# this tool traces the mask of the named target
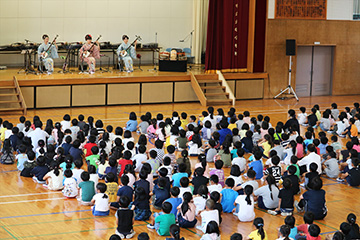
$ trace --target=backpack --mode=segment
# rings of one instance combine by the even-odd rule
[[[14,164],[14,156],[12,152],[5,152],[1,155],[0,159],[0,163],[3,164]]]

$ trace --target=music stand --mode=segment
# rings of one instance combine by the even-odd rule
[[[38,75],[36,71],[34,70],[33,65],[34,65],[31,59],[31,55],[34,49],[31,49],[31,45],[29,45],[30,40],[25,39],[25,43],[26,42],[23,49],[21,49],[21,54],[24,55],[24,67],[21,68],[18,72],[19,75],[22,71],[26,74],[31,74]]]

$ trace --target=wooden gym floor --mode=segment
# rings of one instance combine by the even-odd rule
[[[115,211],[111,210],[110,216],[102,217],[93,217],[89,207],[79,205],[77,201],[64,198],[61,192],[52,192],[45,189],[40,185],[35,183],[30,179],[20,177],[15,165],[0,165],[0,240],[11,239],[108,239],[115,231]],[[205,108],[198,103],[189,104],[166,104],[135,106],[77,108],[34,110],[29,110],[26,117],[31,120],[34,115],[39,115],[45,123],[47,118],[51,118],[55,121],[60,121],[65,113],[69,113],[73,117],[77,117],[81,113],[87,116],[91,115],[98,119],[102,119],[105,124],[111,124],[115,126],[123,126],[127,120],[129,112],[134,111],[139,115],[149,111],[155,114],[161,112],[167,117],[175,110],[179,112],[185,111],[189,114],[199,115]],[[238,113],[248,109],[253,117],[259,114],[270,115],[273,126],[278,121],[286,121],[288,109],[293,108],[297,110],[301,106],[305,106],[308,110],[315,104],[319,104],[322,110],[329,107],[332,102],[338,103],[339,109],[343,110],[345,106],[352,106],[353,102],[360,102],[360,95],[354,96],[337,96],[302,98],[297,103],[294,99],[286,100],[266,100],[238,101],[235,107]],[[360,217],[360,209],[359,188],[350,187],[344,184],[337,183],[335,180],[323,178],[328,210],[328,214],[325,220],[314,222],[320,226],[323,236],[334,232],[339,229],[340,223],[346,220],[347,213],[353,212]],[[246,236],[254,229],[251,223],[241,223],[231,214],[223,214],[223,222],[221,226],[222,239],[229,239],[234,232],[238,232]],[[277,239],[277,228],[284,223],[284,217],[278,216],[272,216],[261,210],[256,209],[256,216],[265,218],[265,227],[270,239]],[[151,239],[166,239],[157,235],[154,230],[147,229],[146,222],[135,221],[134,228],[137,234],[148,231]],[[187,239],[199,239],[202,233],[194,228],[192,229],[181,229],[181,236]],[[10,115],[1,117],[14,123],[18,122],[19,115]],[[302,215],[295,211],[296,224],[302,224]],[[230,169],[225,169],[227,177]],[[223,107],[227,113],[229,107]],[[192,159],[193,166],[196,160]]]

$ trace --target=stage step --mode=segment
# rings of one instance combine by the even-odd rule
[[[18,100],[10,100],[8,101],[0,101],[0,104],[13,103],[20,103],[20,101]]]
[[[206,90],[215,90],[219,89],[223,90],[227,89],[223,86],[201,86],[201,89]]]
[[[217,83],[221,84],[221,81],[216,79],[214,80],[198,80],[199,84],[205,84],[210,83],[208,84],[213,83]]]
[[[4,107],[0,108],[0,112],[4,113],[15,112],[21,111],[25,116],[26,114],[26,105],[18,82],[15,76],[14,76],[12,81],[7,80],[3,81],[0,87],[0,91],[2,89],[12,90],[15,92],[11,93],[0,93],[0,104],[6,104],[4,105],[8,107]],[[9,83],[9,85],[2,84],[5,83],[3,82]],[[12,84],[11,86],[10,84],[11,82]],[[15,106],[18,105],[18,107]]]
[[[209,97],[207,96],[224,96],[228,97],[229,95],[229,93],[223,92],[211,93],[207,93],[206,91],[205,96]]]
[[[1,86],[0,89],[15,89],[15,86]]]
[[[21,111],[22,113],[23,109],[21,108],[0,108],[0,112],[6,112]]]
[[[0,97],[4,97],[13,96],[18,96],[18,94],[16,93],[9,93],[5,94],[0,94]]]
[[[210,105],[225,105],[232,104],[232,100],[228,99],[208,99],[207,103]]]

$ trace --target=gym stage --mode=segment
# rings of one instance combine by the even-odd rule
[[[61,107],[107,106],[116,105],[139,104],[197,102],[199,100],[191,85],[191,72],[195,75],[198,80],[214,80],[218,79],[218,74],[205,74],[204,65],[192,65],[192,68],[186,72],[164,72],[154,71],[154,66],[142,66],[142,71],[136,67],[133,73],[120,72],[116,70],[109,72],[102,72],[98,69],[94,75],[84,74],[79,74],[78,70],[68,74],[57,73],[58,69],[51,75],[42,74],[38,75],[30,74],[18,73],[19,69],[15,68],[0,71],[0,80],[12,80],[15,75],[18,81],[28,109],[35,109]],[[266,73],[225,73],[223,74],[234,94],[237,100],[250,99],[262,99],[264,90],[264,79],[268,77]],[[2,81],[0,87],[5,83]]]

